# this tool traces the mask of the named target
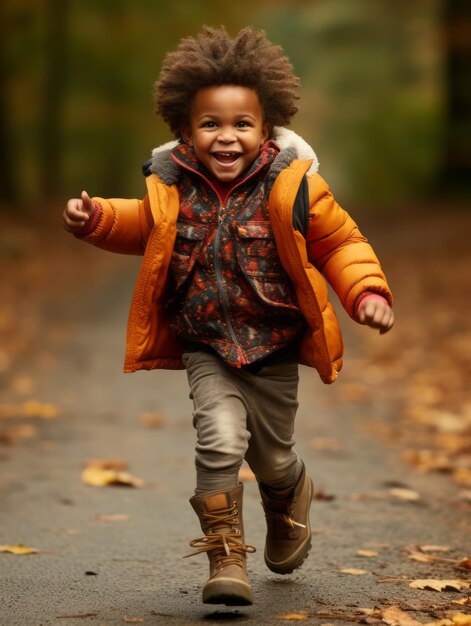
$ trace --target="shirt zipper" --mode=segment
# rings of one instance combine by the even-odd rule
[[[224,285],[219,255],[219,250],[221,230],[226,211],[230,205],[231,196],[236,189],[259,172],[266,162],[265,154],[262,157],[262,163],[249,175],[233,187],[225,202],[222,199],[218,192],[209,179],[197,170],[190,167],[181,161],[174,155],[171,156],[179,165],[192,172],[200,176],[212,190],[215,194],[219,201],[217,224],[214,241],[215,250],[214,259],[216,279],[219,288],[220,300],[225,322],[232,340],[237,351],[240,360],[238,364],[241,366],[249,363],[241,346],[237,339],[231,320],[230,315],[229,302]]]

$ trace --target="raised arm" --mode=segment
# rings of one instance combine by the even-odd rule
[[[105,199],[96,197],[90,198],[87,192],[82,192],[81,197],[69,200],[63,213],[63,220],[64,228],[79,238],[105,250],[126,254],[143,254],[146,242],[153,224],[152,217],[147,196],[142,201],[137,199]]]

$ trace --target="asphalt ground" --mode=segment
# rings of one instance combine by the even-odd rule
[[[375,437],[365,426],[365,418],[387,425],[396,419],[391,406],[336,402],[342,391],[342,379],[330,387],[322,384],[314,370],[301,367],[300,404],[297,420],[297,449],[314,481],[318,496],[312,506],[313,546],[308,560],[291,576],[279,576],[270,572],[263,563],[264,519],[255,482],[245,481],[244,517],[247,542],[255,545],[258,551],[247,559],[256,602],[250,607],[208,606],[201,603],[201,587],[207,576],[207,557],[181,558],[189,551],[188,541],[202,534],[188,501],[194,490],[192,407],[184,372],[159,371],[122,375],[123,348],[127,313],[137,266],[133,259],[125,269],[99,288],[85,289],[66,301],[50,302],[38,355],[21,364],[21,376],[35,377],[38,401],[54,403],[60,410],[58,419],[38,420],[40,437],[24,444],[0,447],[0,544],[22,544],[37,548],[39,553],[23,556],[0,553],[0,625],[11,626],[142,623],[147,624],[239,623],[276,624],[298,621],[315,624],[344,624],[365,621],[363,608],[376,609],[376,619],[389,607],[400,607],[407,615],[424,623],[465,608],[452,601],[464,599],[469,592],[419,590],[408,587],[411,579],[469,579],[469,575],[448,562],[421,563],[408,559],[404,547],[431,544],[450,547],[445,557],[458,559],[470,551],[469,508],[459,506],[448,477],[435,474],[419,474],[401,460],[401,449]],[[92,459],[124,459],[131,474],[145,481],[144,487],[89,487],[80,480],[85,461]],[[346,335],[346,373],[362,346],[351,332],[352,322],[341,318]],[[163,420],[159,428],[144,427],[139,419],[147,412]],[[407,489],[420,495],[416,501],[392,495],[394,488]],[[376,552],[374,557],[358,556],[358,549]],[[364,574],[341,573],[346,568],[365,570]],[[1,402],[16,400],[6,389]]]

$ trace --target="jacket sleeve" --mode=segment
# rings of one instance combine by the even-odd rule
[[[310,213],[308,230],[306,238],[309,259],[324,275],[335,291],[348,314],[354,319],[357,303],[361,295],[365,292],[380,294],[392,307],[392,295],[377,257],[367,239],[362,235],[353,219],[337,203],[331,193],[327,184],[320,175],[316,174],[308,178]]]
[[[116,253],[142,255],[153,224],[152,214],[150,208],[148,195],[143,200],[133,199],[105,199],[97,197],[92,198],[95,206],[95,210],[83,230],[76,233],[77,237],[102,249]]]

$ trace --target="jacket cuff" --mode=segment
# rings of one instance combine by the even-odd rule
[[[93,201],[94,209],[89,218],[82,228],[75,232],[74,236],[80,239],[85,237],[92,233],[97,227],[103,212],[101,204],[97,201]]]
[[[389,306],[389,303],[385,297],[377,293],[366,291],[361,293],[357,300],[355,304],[355,318],[359,315],[361,308],[371,301],[381,301]]]

